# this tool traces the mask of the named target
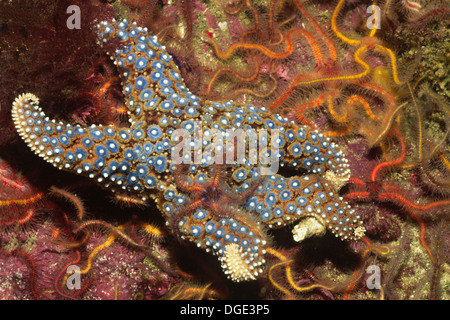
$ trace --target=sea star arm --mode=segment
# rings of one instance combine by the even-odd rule
[[[126,20],[110,22],[103,21],[98,26],[99,44],[105,44],[111,41],[117,42],[120,47],[113,52],[107,52],[117,67],[122,81],[123,92],[132,129],[151,124],[160,125],[161,115],[176,109],[180,110],[190,104],[195,107],[199,106],[198,99],[186,87],[177,66],[174,62],[172,56],[167,53],[164,46],[160,45],[156,36],[149,36],[147,29]]]
[[[249,198],[246,204],[246,208],[251,212],[258,216],[271,228],[279,228],[299,221],[300,228],[305,225],[303,221],[305,219],[312,218],[323,226],[323,231],[327,228],[335,235],[343,240],[356,240],[360,238],[361,221],[359,216],[355,212],[335,191],[331,183],[325,179],[320,178],[316,175],[311,174],[309,175],[297,176],[286,178],[279,175],[274,175],[268,178],[256,191],[253,196]],[[300,242],[304,237],[293,236]],[[305,231],[305,235],[314,235],[312,233]]]
[[[76,125],[65,124],[48,118],[40,107],[38,98],[34,94],[27,93],[21,95],[14,101],[12,109],[12,117],[17,130],[24,140],[33,151],[57,168],[96,179],[99,184],[114,191],[124,189],[129,192],[138,193],[142,192],[145,187],[150,189],[156,187],[156,178],[147,171],[147,159],[153,148],[149,145],[137,146],[142,139],[147,136],[146,132],[140,129],[118,128],[111,126],[93,125],[87,128]]]

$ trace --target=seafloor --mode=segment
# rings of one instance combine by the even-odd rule
[[[378,0],[379,20],[373,18],[374,11],[367,12],[372,1],[229,0],[85,1],[30,1],[0,1],[0,299],[255,299],[448,300],[450,296],[449,251],[450,174],[449,113],[450,20],[448,1]],[[12,101],[21,94],[30,92],[37,96],[45,113],[58,120],[83,126],[102,124],[127,125],[127,115],[118,70],[104,53],[118,43],[102,48],[96,44],[95,24],[112,18],[133,20],[156,36],[176,62],[188,88],[199,97],[217,101],[229,100],[264,107],[297,123],[317,129],[340,145],[347,156],[352,175],[338,192],[360,216],[366,232],[362,240],[342,241],[330,233],[295,242],[291,234],[292,224],[267,232],[271,240],[266,254],[263,272],[255,280],[236,283],[226,277],[216,257],[179,238],[179,234],[168,226],[154,203],[131,196],[111,194],[87,178],[59,170],[35,155],[17,133],[11,115]],[[68,266],[78,266],[81,273],[81,287],[73,289],[67,286]],[[74,11],[66,10],[76,4],[80,11],[80,28],[69,28]]]

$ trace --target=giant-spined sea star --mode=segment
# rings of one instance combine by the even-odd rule
[[[279,228],[298,222],[292,230],[296,242],[312,235],[322,234],[327,228],[342,240],[357,240],[365,233],[358,215],[337,195],[336,190],[348,180],[350,173],[346,159],[336,144],[322,134],[306,126],[300,126],[268,111],[263,107],[236,104],[231,101],[221,103],[199,99],[187,89],[172,58],[158,42],[156,37],[148,35],[147,29],[125,21],[102,22],[98,27],[100,44],[115,38],[127,44],[110,55],[121,74],[123,89],[130,122],[130,128],[96,125],[86,128],[49,119],[40,108],[38,98],[30,93],[20,95],[13,103],[12,115],[17,131],[32,150],[56,167],[95,179],[101,186],[116,192],[131,193],[145,199],[152,198],[178,237],[195,243],[201,248],[218,256],[226,273],[235,281],[255,279],[262,271],[265,251],[269,244],[263,227]],[[210,149],[212,132],[220,132],[224,137],[238,129],[251,130],[266,130],[265,140],[272,140],[272,146],[279,149],[274,155],[281,166],[306,169],[308,175],[287,177],[274,173],[261,179],[265,166],[261,162],[253,163],[248,157],[223,166],[219,177],[216,170],[211,170],[210,154],[205,151]],[[231,193],[245,197],[239,204],[228,203],[232,210],[217,212],[212,205],[189,203],[193,199],[213,198],[207,192],[221,192],[214,180],[220,178]],[[177,128],[192,134],[188,145],[192,147],[192,155],[200,150],[203,156],[198,164],[176,164],[171,157],[177,141],[176,137]],[[195,189],[206,194],[195,197],[187,185],[191,183],[206,187]],[[186,181],[180,182],[176,172],[184,167]],[[201,138],[194,133],[201,124]],[[275,138],[272,130],[278,130]],[[248,148],[248,139],[243,141]]]

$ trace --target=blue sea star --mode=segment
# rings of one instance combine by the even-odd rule
[[[97,125],[83,127],[50,120],[39,106],[39,99],[31,93],[21,94],[13,103],[12,115],[17,131],[32,150],[59,169],[70,171],[94,179],[103,187],[115,192],[138,195],[144,200],[153,199],[178,237],[195,243],[201,248],[218,256],[224,270],[233,281],[253,280],[263,271],[265,251],[270,244],[265,227],[278,228],[297,223],[292,229],[294,240],[300,241],[309,236],[322,234],[327,228],[342,240],[358,240],[364,233],[360,218],[335,192],[349,179],[350,171],[345,157],[336,144],[322,134],[306,126],[300,126],[268,111],[263,107],[236,104],[231,101],[220,103],[201,99],[187,89],[172,58],[158,42],[156,36],[149,36],[147,29],[125,20],[114,22],[103,22],[98,25],[100,45],[114,39],[126,44],[110,55],[120,72],[130,124],[128,128]],[[267,169],[261,162],[253,163],[246,158],[221,166],[220,174],[211,169],[211,155],[204,151],[211,147],[212,132],[219,132],[225,137],[236,129],[255,130],[266,130],[267,134],[262,136],[266,140],[273,139],[272,146],[279,150],[273,154],[281,167],[289,167],[293,172],[299,168],[306,171],[307,175],[287,177],[277,173],[262,177],[262,170]],[[175,137],[180,128],[192,135],[188,144],[193,149],[182,155],[195,156],[196,152],[202,155],[200,163],[193,164],[175,163],[171,156],[178,141]],[[220,199],[227,199],[220,210],[216,202]],[[240,201],[233,203],[232,195],[241,196]],[[200,130],[202,134],[199,139],[194,130]],[[245,146],[249,147],[249,140],[243,139]],[[278,130],[276,139],[272,130]],[[222,210],[225,204],[230,210]]]

